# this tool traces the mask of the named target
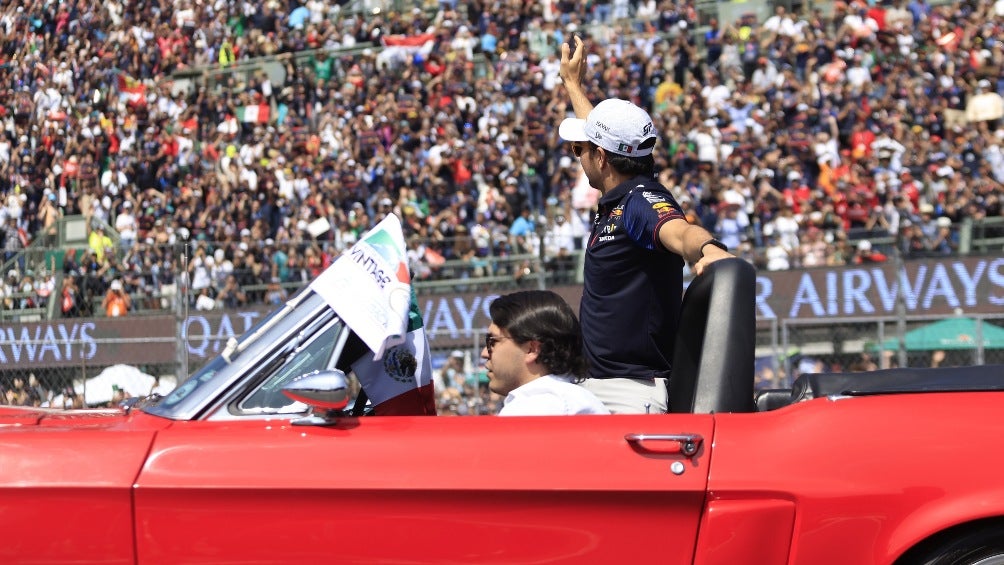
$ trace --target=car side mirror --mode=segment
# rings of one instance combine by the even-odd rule
[[[297,377],[284,386],[282,390],[285,395],[291,399],[306,404],[312,408],[311,416],[291,421],[292,425],[315,425],[332,423],[333,417],[347,407],[350,394],[349,381],[344,372],[338,369],[334,370],[317,371]]]

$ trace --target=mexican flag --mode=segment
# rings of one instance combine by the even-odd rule
[[[410,35],[390,35],[382,37],[382,41],[385,47],[393,47],[418,48],[422,47],[427,43],[435,40],[436,36],[432,33]]]
[[[269,123],[271,110],[269,104],[260,104],[256,105],[248,105],[237,108],[237,121],[244,123]]]
[[[379,415],[432,415],[436,414],[430,350],[407,265],[403,232],[398,217],[390,214],[342,255],[310,285],[347,324],[373,353],[356,361],[352,368],[374,406],[374,412]]]
[[[435,44],[436,34],[429,34],[405,35],[388,35],[381,38],[384,48],[378,56],[378,60],[389,61],[401,60],[406,61],[411,60],[418,55],[423,60],[427,58]]]

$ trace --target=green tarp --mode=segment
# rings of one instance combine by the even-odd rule
[[[908,331],[905,335],[905,346],[908,351],[944,350],[956,350],[975,349],[977,341],[977,321],[969,318],[949,318]],[[983,321],[981,325],[983,349],[1004,349],[1004,328]],[[896,337],[884,340],[883,349],[888,350],[898,350],[900,341]]]

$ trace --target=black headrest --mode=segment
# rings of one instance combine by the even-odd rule
[[[736,258],[713,262],[706,271],[691,282],[683,298],[670,381],[670,413],[752,412],[756,328],[755,311],[756,271],[746,260]]]

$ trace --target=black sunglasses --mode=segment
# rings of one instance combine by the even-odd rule
[[[504,336],[494,336],[490,334],[485,334],[485,347],[490,358],[491,354],[492,355],[495,344],[503,340],[508,338]]]

